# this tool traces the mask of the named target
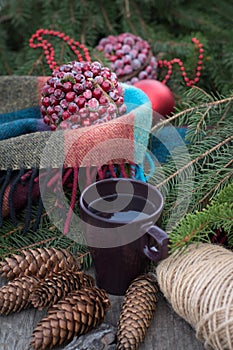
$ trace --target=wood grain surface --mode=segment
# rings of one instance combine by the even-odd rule
[[[166,301],[162,295],[160,295],[155,315],[151,325],[147,333],[144,343],[140,345],[140,350],[204,350],[204,346],[196,339],[194,330],[182,319],[177,315]],[[42,317],[46,314],[46,310],[40,311],[34,309],[30,309],[6,316],[0,316],[0,350],[28,350],[32,332],[34,328]],[[111,304],[112,305],[106,315],[105,322],[116,326],[119,317],[120,309],[123,297],[114,296],[110,296]],[[65,347],[57,347],[53,350],[58,350],[62,349],[69,350],[69,344]],[[6,283],[6,279],[0,279],[0,286]]]

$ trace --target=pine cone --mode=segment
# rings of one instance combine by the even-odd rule
[[[6,285],[0,288],[0,314],[5,314],[7,315],[11,312],[18,312],[31,306],[29,298],[32,289],[39,281],[38,277],[28,276],[24,276],[13,281],[11,281]]]
[[[39,249],[22,250],[20,255],[14,253],[11,258],[6,258],[4,262],[0,262],[0,275],[9,279],[9,280],[26,275],[33,275],[43,279],[46,276],[52,275],[53,272],[57,272],[63,270],[67,268],[71,269],[75,268],[76,270],[78,265],[76,258],[70,253],[64,249],[46,248],[37,248]]]
[[[149,327],[154,314],[156,308],[158,287],[157,289],[155,278],[151,275],[147,274],[148,275],[142,275],[136,278],[131,284],[126,292],[121,310],[120,317],[118,324],[117,335],[117,350],[134,350],[138,349],[140,344],[144,339],[146,332]]]
[[[94,278],[91,276],[79,271],[64,270],[44,279],[38,284],[34,287],[31,294],[30,299],[34,307],[40,309],[44,307],[50,307],[61,299],[68,295],[71,291],[80,289],[84,287],[90,287],[94,286]]]
[[[86,333],[101,323],[104,319],[106,310],[110,305],[109,298],[105,291],[97,288],[86,287],[79,291],[73,291],[68,296],[51,307],[48,311],[47,316],[42,319],[34,330],[33,333],[30,345],[34,350],[39,350],[52,349],[53,346],[60,345],[65,343],[71,341],[74,336],[78,336]]]

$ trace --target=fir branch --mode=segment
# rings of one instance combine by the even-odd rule
[[[169,232],[173,230],[174,226],[183,218],[186,213],[201,209],[206,206],[210,199],[221,190],[224,186],[230,182],[233,176],[232,162],[233,116],[230,109],[226,110],[233,100],[233,97],[207,103],[200,103],[196,106],[189,108],[189,112],[201,106],[201,110],[197,109],[195,115],[191,113],[187,117],[187,109],[179,114],[185,117],[187,122],[186,138],[190,141],[182,146],[174,148],[166,163],[160,166],[156,165],[156,169],[149,182],[159,189],[163,193],[166,198],[161,223],[165,230]],[[197,97],[200,101],[211,98],[208,94],[203,94],[202,91],[197,91]],[[218,106],[218,108],[211,108],[211,116],[206,112],[210,106]],[[160,128],[153,135],[159,139]],[[205,123],[198,124],[204,114]],[[165,120],[159,124],[165,126],[169,121]],[[196,138],[195,131],[199,127],[198,134],[201,134]],[[191,103],[196,103],[194,98]],[[219,108],[223,104],[224,108]],[[192,99],[195,96],[191,94]],[[163,132],[166,134],[166,128]],[[223,112],[224,118],[221,117]],[[206,109],[202,108],[206,105]]]
[[[232,237],[233,227],[233,204],[232,200],[233,196],[233,183],[231,183],[222,190],[210,204],[204,209],[202,211],[191,214],[192,213],[187,214],[174,229],[170,234],[170,252],[186,247],[190,244],[194,242],[205,242],[210,240],[210,234],[216,234],[216,229],[221,229],[227,234],[228,238],[228,243],[231,248],[233,248],[233,241]]]
[[[107,13],[104,6],[103,5],[101,0],[99,0],[99,6],[104,18],[108,29],[110,33],[113,33],[114,31],[110,21]]]
[[[136,3],[134,2],[136,1],[132,1],[133,8],[135,9],[137,16],[140,22],[141,26],[142,27],[144,32],[146,36],[147,39],[149,36],[149,35],[146,23],[145,22],[143,19],[143,18]]]
[[[73,240],[61,233],[55,225],[52,225],[49,219],[48,214],[44,212],[42,215],[39,228],[34,232],[32,229],[35,219],[33,218],[30,223],[30,227],[26,235],[22,234],[24,225],[22,220],[17,227],[13,226],[9,219],[4,219],[4,225],[1,230],[0,239],[0,259],[2,259],[10,254],[19,252],[21,249],[43,247],[52,247],[63,248],[67,249],[76,254],[83,268],[88,268],[92,265],[92,260],[87,246],[81,244]],[[22,219],[24,216],[24,212],[21,213]],[[36,208],[34,208],[34,212],[36,213]]]
[[[0,17],[0,24],[4,22],[8,21],[12,19],[12,15],[10,14],[6,14],[8,15],[4,15]]]
[[[184,171],[196,163],[210,154],[216,150],[232,140],[233,140],[233,135],[228,137],[227,138],[216,145],[202,154],[198,156],[194,159],[190,161],[190,162],[186,164],[171,175],[156,185],[156,188],[159,188],[163,186],[168,182],[179,175],[180,175],[180,173]]]
[[[215,107],[219,105],[228,103],[233,101],[233,96],[231,96],[220,100],[214,101],[207,103],[205,103],[191,107],[181,111],[181,112],[175,114],[167,119],[163,120],[155,125],[151,128],[151,133],[152,133],[157,129],[163,127],[179,118],[183,116],[187,116],[190,112],[190,114],[195,112],[202,108],[210,108]],[[182,125],[186,123],[182,121],[182,123],[180,124],[178,125]]]
[[[216,192],[217,188],[221,186],[223,184],[229,179],[233,176],[233,172],[229,172],[214,186],[206,193],[203,196],[190,210],[192,212],[193,212],[196,206],[200,206],[203,202],[208,201],[211,196],[213,192]],[[224,164],[224,168],[228,168],[233,162],[233,160],[230,160],[225,166]],[[215,176],[219,174],[219,173],[223,171],[223,169],[219,169],[214,175]],[[209,180],[210,182],[210,180],[209,176],[205,183],[206,185]],[[196,191],[198,190],[197,188]]]

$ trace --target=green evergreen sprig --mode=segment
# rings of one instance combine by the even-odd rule
[[[72,38],[84,44],[91,49],[97,45],[100,39],[109,35],[117,35],[123,32],[130,32],[141,37],[150,43],[154,55],[161,59],[169,60],[175,57],[181,58],[184,63],[188,76],[192,76],[196,60],[190,40],[194,35],[203,43],[205,51],[205,58],[201,78],[198,85],[206,90],[228,94],[233,90],[233,83],[231,78],[233,74],[233,61],[232,57],[233,33],[232,19],[233,15],[233,4],[226,0],[217,3],[213,0],[208,1],[208,7],[204,0],[191,1],[175,0],[172,7],[169,0],[162,1],[146,0],[146,7],[145,1],[135,0],[119,0],[112,2],[100,0],[78,1],[63,0],[62,2],[56,1],[0,0],[0,7],[0,75],[14,74],[27,75],[50,75],[50,71],[44,59],[37,50],[31,50],[28,45],[29,38],[40,28],[46,28],[64,32]],[[181,99],[183,87],[179,69],[174,69],[169,85],[177,98],[177,103]],[[52,42],[60,64],[75,58],[65,46],[58,41]],[[157,77],[159,81],[163,74],[162,70]]]
[[[179,147],[175,148],[165,164],[157,165],[155,173],[148,181],[154,185],[164,194],[165,200],[165,204],[162,217],[162,226],[170,233],[180,220],[184,217],[186,213],[192,213],[205,207],[213,197],[219,193],[226,185],[232,181],[233,175],[232,161],[233,147],[233,96],[219,100],[214,100],[210,102],[206,101],[206,93],[194,88],[187,94],[193,98],[189,106],[185,109],[170,118],[155,125],[152,131],[155,136],[165,127],[173,124],[187,127],[186,138],[186,143]],[[204,95],[201,99],[200,94]]]
[[[210,235],[216,235],[216,230],[221,229],[227,235],[229,248],[233,248],[233,200],[232,202],[233,194],[233,182],[224,187],[216,197],[214,200],[201,211],[187,214],[179,223],[169,235],[171,253],[177,249],[185,248],[190,244],[196,242],[210,242]]]
[[[19,217],[19,223],[15,228],[10,219],[4,219],[4,223],[0,233],[0,259],[4,259],[5,257],[14,253],[18,253],[22,249],[36,248],[43,247],[48,247],[63,248],[68,250],[77,256],[81,266],[85,269],[88,269],[92,263],[92,259],[87,246],[73,240],[67,236],[66,236],[51,222],[47,213],[45,211],[42,215],[39,227],[36,231],[32,229],[36,216],[37,207],[33,208],[32,218],[30,224],[30,228],[25,236],[23,233],[24,223],[24,210]]]

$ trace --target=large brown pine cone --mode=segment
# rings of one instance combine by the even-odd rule
[[[155,278],[150,274],[142,275],[136,278],[131,284],[126,292],[121,310],[120,317],[118,324],[117,335],[117,350],[135,350],[139,348],[141,342],[143,341],[152,319],[156,308],[158,288],[157,287]]]
[[[29,276],[23,276],[12,281],[0,288],[0,314],[4,314],[7,315],[12,312],[18,312],[31,306],[32,306],[30,302],[29,298],[31,291],[36,284],[39,283],[39,279],[37,277]]]
[[[69,293],[74,290],[78,290],[84,287],[90,287],[94,286],[95,282],[93,277],[84,273],[81,271],[64,270],[44,279],[38,284],[34,287],[30,296],[30,299],[34,307],[41,309],[44,307],[49,307],[56,303],[60,300],[64,298]]]
[[[10,257],[7,257],[4,261],[0,262],[0,275],[9,279],[10,280],[25,275],[36,276],[40,278],[43,278],[57,272],[68,268],[77,270],[78,263],[76,258],[70,253],[64,249],[46,248],[39,248],[37,249],[22,250],[19,254],[14,254]]]
[[[105,291],[94,287],[86,287],[79,291],[73,291],[68,296],[51,307],[48,311],[47,316],[42,319],[34,330],[30,345],[35,350],[42,350],[51,349],[57,345],[61,345],[72,340],[73,336],[78,336],[86,333],[101,323],[104,319],[106,311],[110,304],[108,296]]]

